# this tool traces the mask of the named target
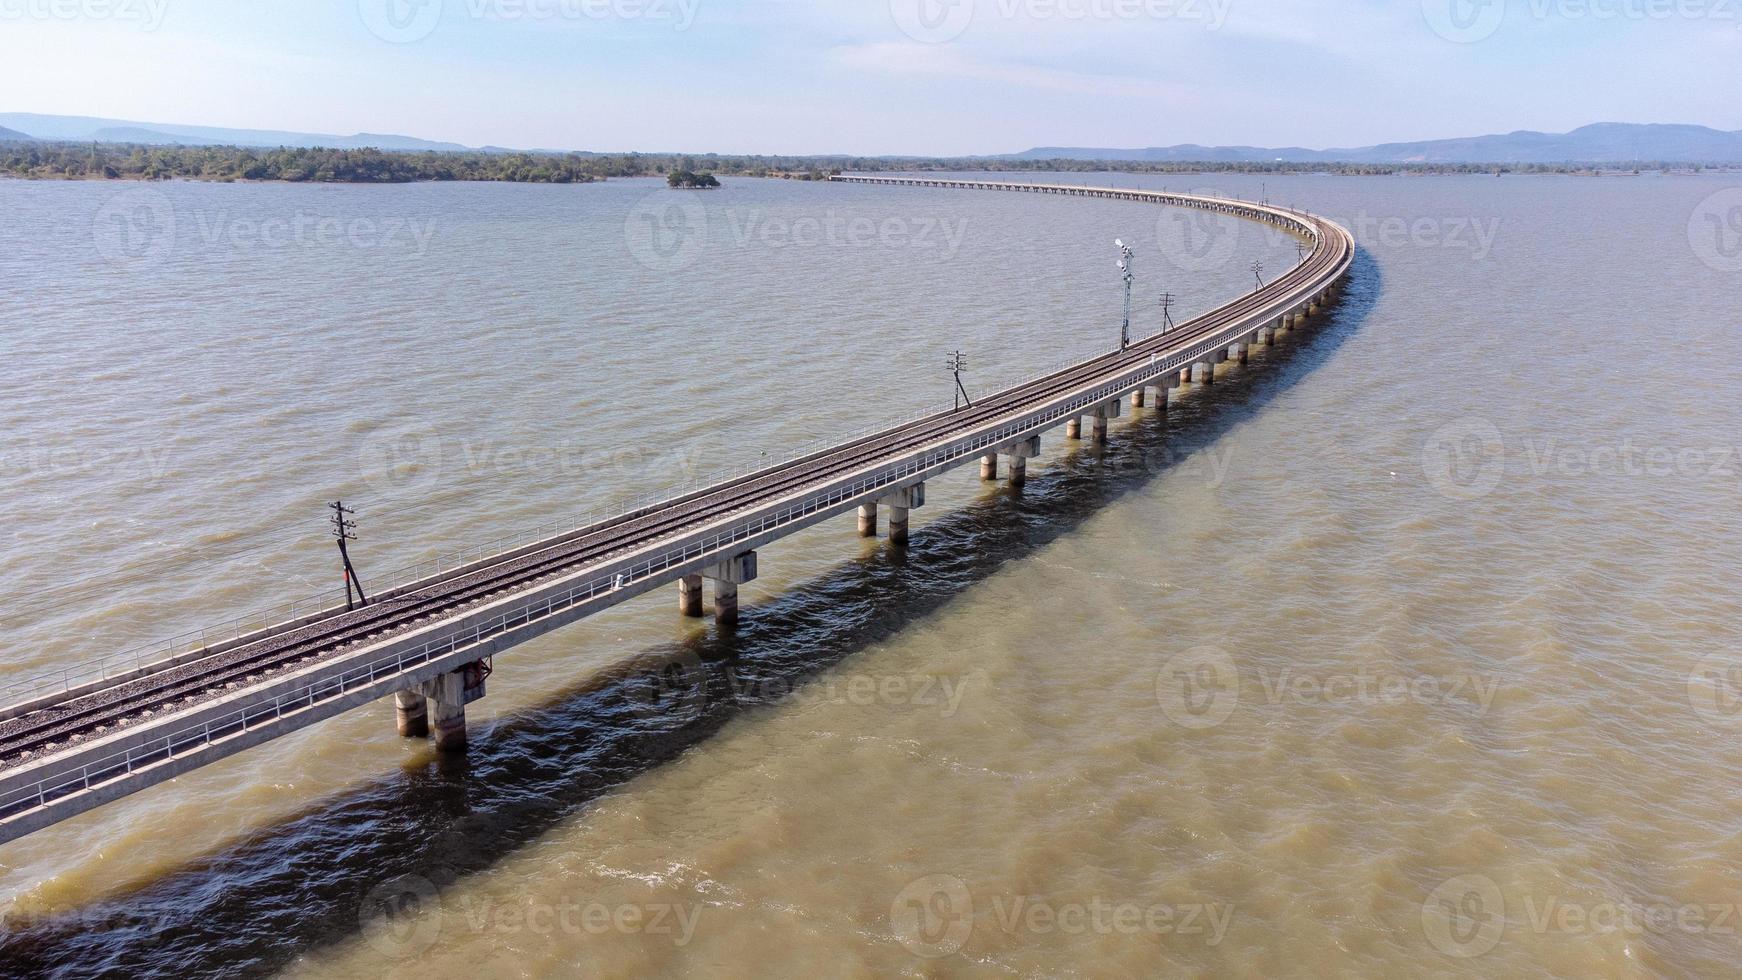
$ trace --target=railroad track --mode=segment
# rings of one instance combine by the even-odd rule
[[[809,457],[780,464],[563,536],[546,547],[439,577],[355,611],[338,613],[199,660],[163,666],[118,684],[48,704],[0,722],[0,771],[24,764],[121,728],[454,614],[541,581],[565,575],[617,554],[644,547],[662,538],[789,495],[805,487],[993,421],[1148,361],[1151,357],[1204,340],[1259,313],[1282,296],[1309,285],[1347,258],[1351,245],[1334,225],[1307,215],[1291,215],[1313,230],[1315,247],[1302,262],[1266,286],[1165,332],[987,397],[968,409],[934,415],[850,441]],[[1024,185],[979,185],[1003,189],[1031,189]]]

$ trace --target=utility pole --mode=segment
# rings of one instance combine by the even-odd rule
[[[367,605],[368,601],[348,554],[347,541],[356,540],[355,530],[358,523],[349,519],[355,512],[343,505],[341,501],[335,501],[328,506],[334,513],[330,520],[334,536],[341,555],[346,585],[346,602],[348,611],[353,610],[352,592],[354,587],[358,605]]]
[[[1297,252],[1297,262],[1304,262],[1307,251],[1307,247],[1305,243],[1296,241],[1295,248]]]
[[[1160,300],[1160,304],[1164,317],[1164,321],[1162,332],[1172,328],[1174,325],[1171,319],[1171,306],[1174,305],[1174,299],[1170,292],[1164,292]]]
[[[1121,272],[1125,290],[1123,323],[1122,321],[1120,351],[1128,349],[1130,338],[1131,293],[1134,277],[1132,268],[1133,250],[1120,239],[1116,239],[1115,243],[1122,255],[1116,264]]]
[[[1254,261],[1252,265],[1252,270],[1258,285],[1261,289],[1265,285],[1262,276],[1263,267],[1260,262]]]
[[[947,356],[946,367],[953,373],[955,384],[956,411],[960,409],[964,402],[971,408],[972,404],[961,379],[961,373],[967,369],[967,360],[965,355],[958,350]]]

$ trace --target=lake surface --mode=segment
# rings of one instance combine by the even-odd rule
[[[394,737],[390,702],[357,711],[0,848],[0,973],[468,977],[492,975],[1678,976],[1732,972],[1742,952],[1742,548],[1742,181],[1735,176],[1385,178],[1073,175],[1039,178],[1268,197],[1343,220],[1363,246],[1345,297],[1325,321],[1159,415],[1129,412],[1104,452],[1051,436],[1023,494],[979,483],[970,467],[933,484],[904,556],[836,521],[766,549],[735,635],[678,618],[672,596],[629,604],[500,657],[463,762]],[[1113,237],[1137,247],[1136,332],[1155,330],[1165,290],[1179,319],[1218,305],[1296,262],[1294,243],[1267,230],[1115,201],[738,179],[702,194],[635,179],[588,186],[422,185],[395,187],[0,182],[0,498],[6,502],[0,684],[342,587],[323,509],[334,498],[358,509],[364,585],[425,559],[948,404],[947,352],[969,354],[968,389],[979,392],[1116,344],[1121,303]]]

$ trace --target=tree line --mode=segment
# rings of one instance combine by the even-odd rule
[[[201,147],[20,141],[0,144],[0,175],[44,179],[191,179],[221,181],[247,180],[385,183],[424,181],[495,181],[541,183],[581,183],[614,177],[680,175],[697,173],[816,180],[843,172],[1117,172],[1155,174],[1239,173],[1250,174],[1312,173],[1345,175],[1590,173],[1599,170],[1700,170],[1699,166],[1643,161],[1623,168],[1570,164],[1343,164],[1335,163],[1091,161],[1068,159],[1011,160],[968,157],[794,157],[773,155],[532,153],[522,152],[414,152],[367,149]]]

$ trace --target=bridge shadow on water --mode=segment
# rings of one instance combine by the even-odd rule
[[[1109,447],[1079,452],[1032,474],[1023,493],[1001,489],[916,531],[905,555],[882,548],[750,610],[735,631],[707,633],[645,653],[629,663],[476,734],[467,755],[393,773],[366,787],[320,801],[306,813],[258,829],[245,839],[138,888],[68,914],[0,924],[0,975],[233,977],[274,972],[310,950],[347,939],[464,878],[487,869],[582,810],[604,793],[704,740],[743,710],[777,701],[805,679],[901,632],[909,622],[938,609],[1006,563],[1031,554],[1266,407],[1275,397],[1315,372],[1367,318],[1380,292],[1379,265],[1362,249],[1331,315],[1208,389],[1118,429]]]

